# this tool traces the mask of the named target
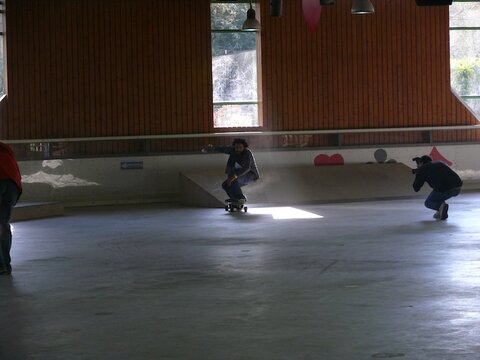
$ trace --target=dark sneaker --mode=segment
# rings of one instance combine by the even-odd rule
[[[438,212],[437,210],[433,216],[434,219],[440,219],[441,216],[439,215],[441,215],[439,211]]]
[[[440,220],[446,220],[448,217],[448,211],[449,205],[447,203],[443,203],[440,207],[439,210],[440,216]]]

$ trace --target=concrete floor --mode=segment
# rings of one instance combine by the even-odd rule
[[[444,222],[432,220],[432,212],[424,208],[422,199],[302,206],[298,208],[324,217],[313,219],[274,219],[271,215],[250,213],[230,214],[221,209],[169,208],[154,205],[68,209],[65,217],[15,223],[13,255],[14,275],[0,278],[0,360],[21,359],[47,360],[64,359],[243,359],[280,360],[401,358],[406,359],[480,359],[480,194],[467,193],[451,201],[450,218]]]

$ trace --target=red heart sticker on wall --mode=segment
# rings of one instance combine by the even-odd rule
[[[325,154],[320,154],[315,157],[314,161],[314,165],[316,166],[337,165],[344,165],[344,159],[342,155],[338,154],[334,154],[330,156]]]

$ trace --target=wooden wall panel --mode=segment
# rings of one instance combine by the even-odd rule
[[[266,42],[263,50],[266,79],[271,71],[278,75],[277,84],[282,84],[283,99],[278,99],[278,90],[272,93],[270,84],[265,84],[264,99],[266,103],[264,124],[271,130],[365,128],[475,124],[476,120],[452,94],[450,90],[448,7],[417,7],[414,1],[395,0],[375,3],[376,11],[374,15],[354,16],[350,15],[351,2],[339,0],[334,6],[324,7],[319,27],[315,33],[308,33],[304,24],[298,25],[298,20],[302,21],[301,1],[284,2],[286,15],[279,21],[273,21],[267,15],[262,18],[264,36],[284,30],[289,32],[291,40],[281,46],[282,54],[278,55],[279,42]],[[270,104],[277,103],[276,112],[282,114],[285,125],[280,128],[273,119],[278,115],[269,111],[276,107]],[[315,113],[298,110],[316,108]],[[299,114],[310,119],[302,121],[297,118]],[[308,67],[310,63],[316,64],[315,71]],[[308,50],[304,48],[305,38]]]
[[[8,139],[201,133],[214,131],[212,99],[209,0],[9,0],[7,4],[9,93],[0,110],[0,138]],[[303,18],[301,1],[284,1],[283,17],[269,17],[269,0],[261,0],[262,92],[263,130],[301,130],[452,125],[476,124],[477,120],[450,91],[448,7],[416,7],[414,0],[375,1],[376,12],[372,15],[355,16],[350,14],[351,0],[337,0],[333,6],[323,7],[319,26],[313,33],[308,30]],[[347,137],[353,143],[384,143],[417,137],[386,134]],[[199,142],[170,141],[168,145],[179,151],[190,149]],[[280,139],[263,139],[264,143],[282,146]],[[329,143],[328,137],[318,137],[318,145]]]
[[[184,133],[211,130],[212,106],[211,87],[209,0],[156,1],[152,0],[44,0],[18,0],[7,3],[9,40],[8,50],[11,85],[9,89],[6,114],[1,120],[13,126],[4,126],[3,138],[77,137]]]

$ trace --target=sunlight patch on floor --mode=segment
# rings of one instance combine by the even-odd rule
[[[267,215],[271,215],[274,219],[278,220],[293,219],[314,219],[323,218],[323,216],[292,207],[266,207],[264,208],[250,208],[247,212],[254,214]]]

